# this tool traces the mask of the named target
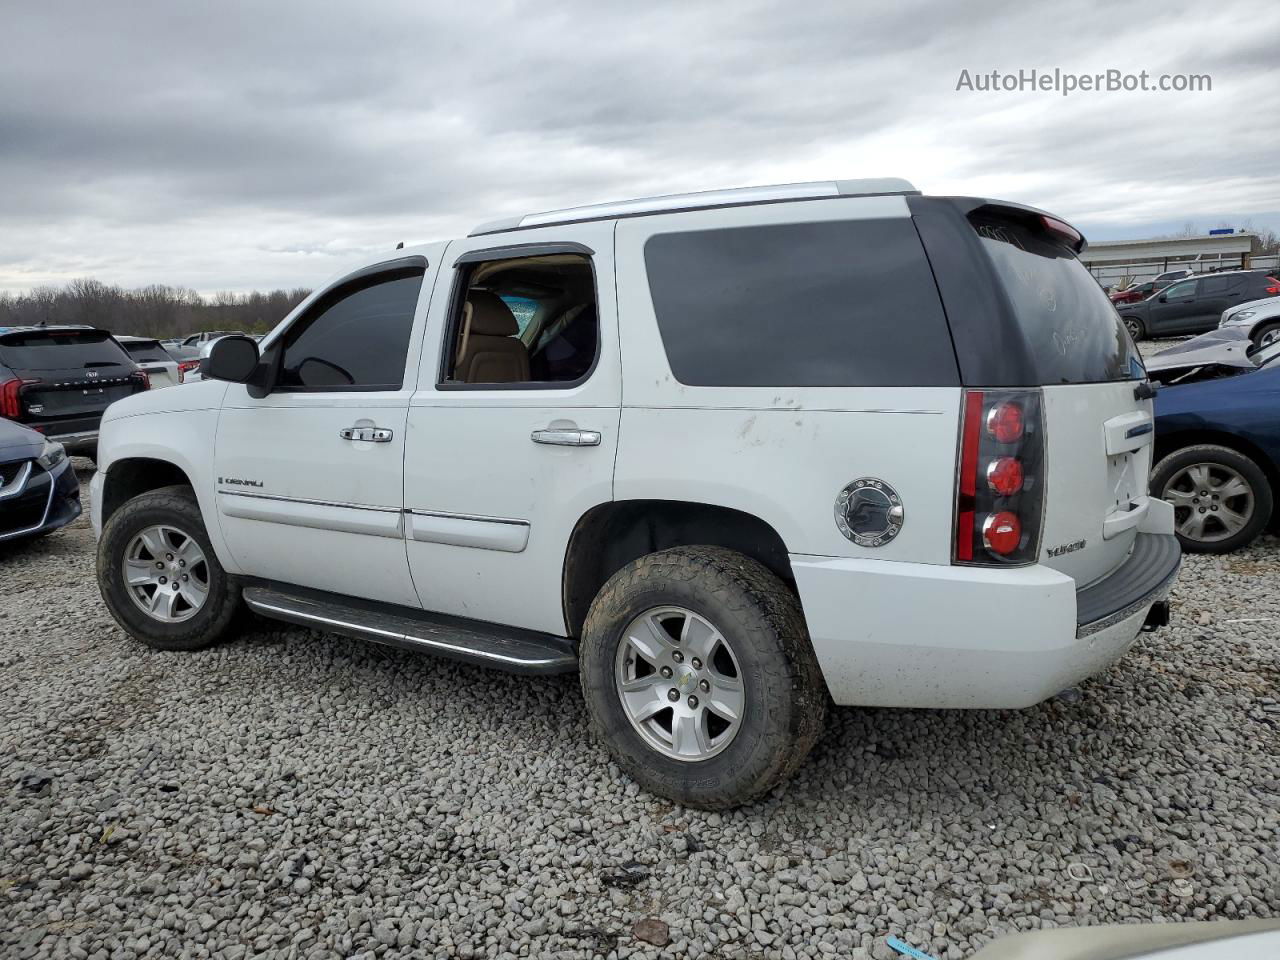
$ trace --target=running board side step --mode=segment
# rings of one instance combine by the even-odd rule
[[[556,674],[576,671],[579,663],[571,640],[546,634],[391,605],[358,600],[296,587],[254,585],[243,588],[242,595],[247,607],[263,616],[307,627],[521,674]]]

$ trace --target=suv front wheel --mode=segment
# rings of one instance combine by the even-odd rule
[[[100,590],[111,614],[124,630],[150,647],[162,650],[196,650],[214,643],[228,631],[240,604],[240,585],[223,570],[211,546],[194,493],[188,486],[170,486],[136,496],[113,513],[104,527],[97,554],[97,573]]]
[[[582,689],[594,729],[621,768],[646,789],[696,808],[719,809],[747,802],[788,778],[803,762],[820,732],[827,707],[826,692],[795,595],[758,561],[719,547],[681,547],[641,557],[613,575],[593,603],[584,628],[580,652]]]

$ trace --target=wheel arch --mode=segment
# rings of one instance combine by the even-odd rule
[[[104,476],[102,498],[101,521],[104,525],[112,514],[132,498],[152,490],[174,485],[195,486],[184,468],[173,462],[155,457],[133,456],[113,461]]]
[[[773,526],[754,514],[713,504],[693,501],[638,499],[606,502],[590,509],[580,517],[568,541],[562,572],[562,597],[566,625],[570,636],[580,636],[590,605],[605,582],[620,569],[640,557],[677,546],[709,545],[733,549],[759,561],[797,593],[786,544]]]

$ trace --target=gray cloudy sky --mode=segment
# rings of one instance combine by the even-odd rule
[[[47,2],[7,5],[0,70],[0,289],[18,290],[86,275],[129,286],[161,281],[209,291],[313,285],[377,250],[466,232],[475,222],[531,210],[665,192],[836,177],[904,175],[927,193],[986,194],[1047,207],[1084,227],[1093,239],[1136,237],[1232,221],[1280,229],[1280,3],[965,2],[876,4],[722,3],[391,3],[269,2],[87,4]],[[1107,69],[1212,75],[1211,93],[956,92],[959,73],[1056,68],[1081,74]]]

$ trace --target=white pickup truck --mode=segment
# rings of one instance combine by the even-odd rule
[[[1113,663],[1145,628],[1163,624],[1180,557],[1169,506],[1146,495],[1152,445],[1151,386],[1114,308],[1076,258],[1085,241],[1070,225],[1032,208],[983,199],[922,196],[901,179],[797,184],[642,200],[534,214],[480,226],[465,238],[401,250],[322,286],[261,342],[227,336],[213,347],[204,382],[116,402],[103,421],[92,501],[102,595],[119,624],[141,641],[162,649],[196,649],[226,636],[241,605],[264,616],[528,674],[578,670],[591,724],[621,766],[647,788],[691,805],[720,808],[756,797],[798,768],[823,727],[828,704],[1009,709],[1033,704]]]

